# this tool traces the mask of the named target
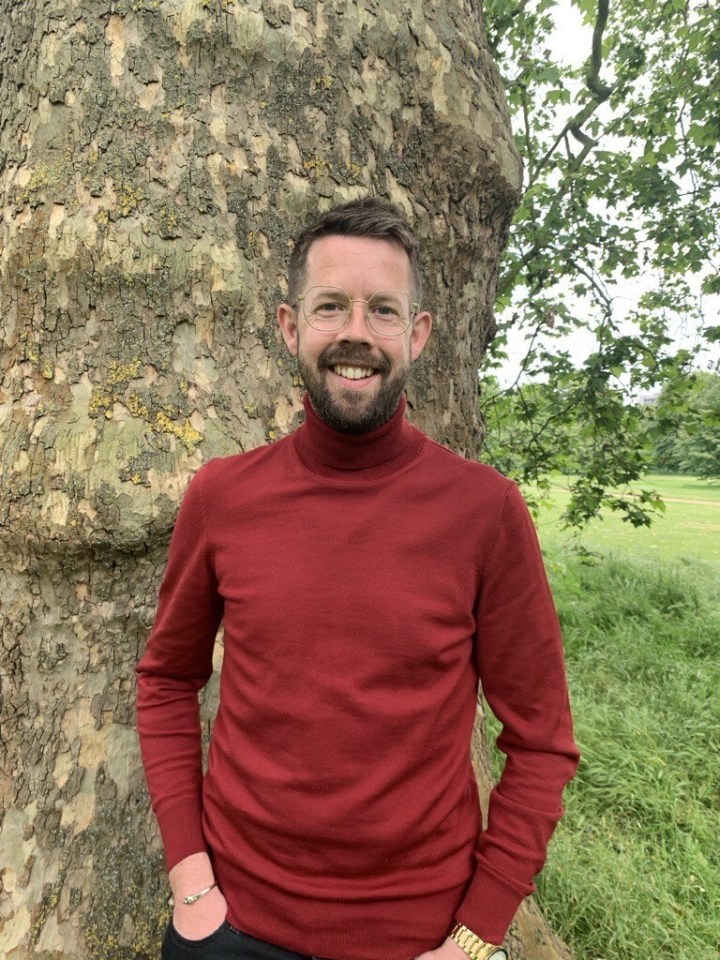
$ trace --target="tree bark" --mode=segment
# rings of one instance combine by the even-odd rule
[[[2,335],[0,557],[2,729],[0,944],[10,960],[155,958],[168,907],[162,858],[140,768],[134,725],[134,666],[147,637],[176,508],[190,476],[206,459],[269,442],[297,425],[302,389],[274,325],[274,305],[282,298],[289,241],[309,216],[333,203],[372,191],[396,201],[414,221],[424,241],[428,304],[437,317],[433,343],[408,392],[413,419],[436,438],[471,456],[479,450],[475,369],[493,330],[492,308],[498,261],[520,186],[520,170],[499,81],[486,49],[481,14],[470,0],[353,2],[249,0],[0,0],[0,330]],[[557,957],[561,953],[540,953],[515,937],[514,957]],[[206,698],[208,732],[215,698],[212,683]]]

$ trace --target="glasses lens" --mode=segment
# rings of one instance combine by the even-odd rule
[[[410,319],[410,299],[408,294],[401,291],[383,291],[375,294],[367,303],[367,315],[369,323],[375,332],[383,336],[393,336],[401,334],[407,329]]]
[[[305,293],[303,301],[303,310],[305,318],[310,325],[319,330],[335,330],[342,326],[347,316],[351,306],[349,298],[345,292],[340,289],[324,287],[312,287]]]
[[[339,288],[317,286],[309,288],[301,299],[303,315],[308,324],[321,331],[333,331],[342,327],[350,314],[353,302],[363,302],[367,322],[379,336],[396,336],[401,334],[407,329],[410,322],[411,307],[409,294],[403,291],[384,291],[376,293],[367,301],[353,301],[346,292]]]

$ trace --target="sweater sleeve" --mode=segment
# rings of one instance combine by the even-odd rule
[[[544,866],[548,842],[563,812],[561,801],[563,788],[575,772],[580,755],[574,742],[560,631],[534,526],[522,496],[514,485],[508,487],[494,538],[484,564],[476,613],[476,658],[483,693],[503,728],[496,744],[507,755],[504,770],[490,797],[487,828],[481,833],[476,854],[476,870],[457,914],[457,919],[488,942],[501,943],[522,899],[536,890],[532,879]]]
[[[160,589],[156,619],[144,654],[136,668],[138,683],[137,709],[138,727],[143,764],[154,811],[160,827],[168,870],[190,854],[206,850],[202,827],[202,756],[198,693],[212,675],[212,657],[215,638],[222,616],[222,603],[208,547],[202,505],[202,486],[206,468],[202,468],[192,479],[181,505],[172,537],[167,564]]]

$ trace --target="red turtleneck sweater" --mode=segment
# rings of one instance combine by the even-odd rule
[[[139,666],[138,724],[147,779],[170,867],[188,855],[207,850],[229,905],[229,921],[249,934],[305,954],[344,960],[406,960],[440,944],[457,918],[487,941],[499,942],[544,860],[547,843],[561,812],[561,792],[576,766],[560,635],[532,522],[515,486],[492,469],[450,453],[406,422],[404,400],[389,423],[367,435],[341,435],[320,421],[306,400],[306,421],[295,433],[272,445],[207,463],[193,478],[178,514],[153,632]],[[469,747],[479,678],[488,702],[504,726],[498,743],[509,759],[491,798],[488,828],[482,831]],[[220,699],[205,778],[202,774],[197,693],[211,675],[213,647],[221,619],[225,627]]]

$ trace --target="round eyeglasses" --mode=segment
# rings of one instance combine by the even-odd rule
[[[363,303],[366,322],[377,335],[385,337],[401,335],[406,331],[414,315],[419,309],[419,304],[411,303],[409,293],[402,291],[382,291],[375,293],[369,300],[353,299],[343,289],[323,286],[313,286],[296,299],[304,318],[311,327],[322,332],[333,332],[341,328],[348,320],[354,303]]]

